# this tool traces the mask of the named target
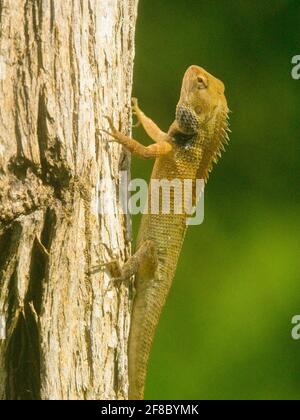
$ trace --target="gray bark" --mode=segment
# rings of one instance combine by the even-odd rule
[[[121,213],[116,195],[111,195],[111,214],[100,215],[99,210],[103,204],[101,178],[118,180],[119,170],[129,170],[129,159],[118,144],[105,142],[99,129],[108,127],[105,115],[112,116],[116,125],[128,133],[131,122],[130,105],[134,51],[134,34],[138,0],[0,0],[0,315],[6,324],[6,340],[0,340],[0,399],[123,399],[127,397],[127,343],[130,319],[130,296],[128,285],[115,286],[111,281],[108,269],[94,271],[92,267],[117,259],[122,263],[130,252],[130,239],[128,235],[129,218]]]

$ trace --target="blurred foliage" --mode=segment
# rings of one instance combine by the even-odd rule
[[[300,399],[300,343],[291,339],[291,318],[300,313],[299,208],[300,153],[299,138],[300,81],[291,79],[291,58],[300,53],[299,36],[300,0],[263,0],[259,2],[221,0],[140,0],[136,50],[134,95],[139,98],[141,108],[165,130],[173,120],[183,74],[190,64],[199,64],[225,82],[227,97],[231,110],[231,143],[219,164],[215,167],[206,190],[205,221],[203,225],[189,229],[173,286],[156,335],[147,381],[146,398],[153,399]],[[133,159],[133,177],[149,178],[153,163]],[[149,140],[141,129],[136,129],[134,135],[146,144]],[[139,218],[134,218],[134,230],[136,234]]]

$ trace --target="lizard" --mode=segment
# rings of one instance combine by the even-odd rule
[[[228,134],[229,130],[228,117],[229,111],[225,95],[225,88],[223,83],[201,67],[192,64],[186,71],[183,79],[179,102],[177,103],[175,120],[167,132],[162,131],[155,122],[145,115],[139,107],[137,99],[133,98],[133,110],[148,136],[155,142],[149,146],[144,146],[138,141],[122,133],[115,128],[110,117],[106,117],[111,131],[102,130],[133,154],[146,159],[155,159],[151,180],[196,179],[207,181],[213,166],[217,161],[229,140]],[[180,214],[164,214],[160,210],[157,215],[150,212],[143,214],[137,241],[136,253],[128,259],[115,277],[119,280],[128,280],[135,275],[135,297],[133,303],[128,349],[129,399],[136,400],[143,399],[148,360],[157,325],[171,286],[187,228],[187,215],[184,211]],[[148,193],[150,203],[152,190],[150,185]],[[174,210],[174,202],[170,205]]]

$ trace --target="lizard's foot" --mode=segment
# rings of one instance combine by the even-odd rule
[[[96,130],[98,134],[103,133],[104,133],[114,138],[111,139],[107,141],[110,142],[119,142],[117,137],[122,134],[114,127],[112,120],[109,116],[104,116],[104,118],[108,121],[109,125],[111,131],[101,128],[99,128]]]
[[[95,274],[103,270],[108,269],[109,273],[113,276],[111,277],[117,277],[120,275],[121,271],[120,265],[118,261],[119,260],[112,260],[112,261],[100,264],[92,267],[88,273],[89,274]]]
[[[111,280],[115,286],[119,286],[121,282],[127,282],[130,280],[130,276],[128,277],[127,273],[123,271],[119,261],[117,260],[112,260],[112,261],[95,266],[90,270],[88,274],[95,274],[102,270],[108,270],[108,272],[111,278]]]
[[[143,270],[153,275],[158,263],[155,245],[152,240],[145,240],[141,245],[136,252],[136,253],[129,257],[122,267],[120,266],[119,260],[115,259],[109,262],[101,264],[92,268],[89,272],[89,274],[94,274],[98,272],[103,268],[108,270],[114,282],[117,283],[128,281],[137,273],[143,265]]]
[[[113,137],[115,141],[122,145],[130,152],[142,158],[148,159],[151,158],[156,158],[160,156],[168,154],[172,150],[172,146],[169,142],[165,141],[160,142],[160,144],[153,144],[147,147],[143,145],[137,141],[127,136],[116,129],[115,128],[112,121],[110,117],[106,116],[106,118],[109,124],[111,132],[103,129],[99,130]]]
[[[134,110],[139,109],[138,103],[138,99],[136,97],[132,97],[132,107]]]
[[[112,120],[109,116],[105,116],[103,117],[107,120],[111,131],[110,131],[103,129],[98,130],[112,137],[113,138],[107,141],[109,142],[116,142],[126,147],[128,142],[128,138],[118,130],[115,127]]]
[[[105,116],[105,118],[108,122],[111,132],[104,130],[101,131],[106,132],[104,133],[108,134],[113,137],[117,140],[121,133],[115,128],[112,120],[109,116]]]
[[[133,97],[132,100],[132,112],[137,118],[137,122],[131,126],[134,128],[136,128],[140,126],[141,125],[141,121],[139,115],[141,111],[139,108],[138,103],[138,99]]]

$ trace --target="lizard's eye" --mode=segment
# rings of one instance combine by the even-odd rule
[[[200,76],[198,76],[197,79],[197,85],[198,89],[206,89],[207,87],[207,81],[204,77]]]

